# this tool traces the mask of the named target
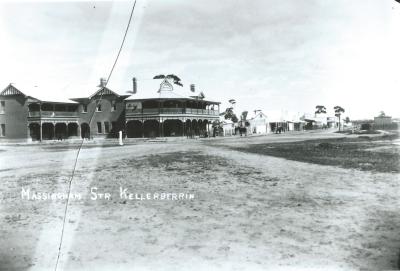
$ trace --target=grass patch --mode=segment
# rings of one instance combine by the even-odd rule
[[[369,137],[361,136],[357,138],[347,138],[329,139],[311,140],[300,142],[277,143],[263,144],[255,144],[244,147],[232,147],[233,149],[246,152],[279,157],[296,161],[325,165],[339,166],[345,168],[352,168],[369,171],[392,173],[396,173],[400,172],[400,152],[397,146],[392,143],[392,140],[398,139],[398,135],[386,135],[381,137]],[[384,148],[387,147],[388,151],[373,151],[374,147]]]
[[[380,134],[381,132],[374,130],[354,130],[356,131],[349,130],[346,130],[342,131],[337,131],[334,133],[347,134],[355,134],[364,135],[362,134],[373,135]]]

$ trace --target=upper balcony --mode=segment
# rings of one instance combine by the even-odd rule
[[[62,111],[29,111],[28,113],[28,117],[35,118],[50,118],[67,117],[77,118],[78,116],[78,112]]]
[[[28,118],[52,119],[67,118],[71,119],[75,119],[79,117],[78,110],[78,105],[74,104],[51,103],[41,103],[43,104],[36,103],[32,103],[28,105]]]
[[[141,109],[132,110],[128,109],[126,111],[126,115],[129,116],[135,116],[156,115],[166,115],[164,114],[173,115],[180,115],[184,114],[191,115],[213,116],[217,116],[219,115],[219,111],[218,110],[206,109],[184,108],[143,108]]]

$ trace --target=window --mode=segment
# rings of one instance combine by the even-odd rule
[[[5,101],[0,101],[0,114],[3,113],[5,113]]]
[[[1,124],[0,127],[0,137],[5,137],[5,124]]]
[[[86,104],[85,104],[83,105],[82,106],[82,113],[87,113],[87,109],[88,111],[87,106]]]
[[[116,132],[117,128],[116,123],[114,120],[111,124],[111,130],[114,132]]]
[[[103,111],[102,110],[100,102],[96,107],[96,111],[99,112]]]
[[[100,135],[102,132],[102,123],[101,122],[97,122],[97,130]]]
[[[109,122],[104,122],[105,132],[105,133],[109,133],[110,129],[109,128]]]
[[[111,111],[116,111],[117,106],[116,105],[116,101],[112,101],[112,102],[111,106],[112,104]]]

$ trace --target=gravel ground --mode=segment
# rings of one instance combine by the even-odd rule
[[[307,163],[236,150],[228,147],[241,147],[253,144],[284,142],[344,136],[330,133],[299,133],[292,134],[210,140],[181,140],[162,142],[129,141],[124,147],[114,146],[114,142],[87,142],[79,155],[71,191],[82,198],[70,199],[60,257],[59,270],[337,270],[374,270],[397,269],[400,245],[399,174],[368,171]],[[29,200],[21,198],[21,188],[39,192],[65,192],[72,173],[77,152],[77,144],[67,142],[55,144],[29,145],[0,145],[0,194],[2,198],[0,208],[0,270],[53,270],[56,262],[66,200]],[[154,199],[148,200],[120,198],[120,187],[138,196],[171,193],[193,195],[194,199],[166,200]],[[377,142],[371,141],[371,149],[375,149]],[[95,188],[97,199],[90,191]],[[110,198],[103,198],[109,192]]]

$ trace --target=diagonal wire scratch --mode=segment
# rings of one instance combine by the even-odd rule
[[[64,211],[63,221],[61,233],[60,240],[56,262],[54,271],[57,271],[58,266],[61,253],[62,244],[65,230],[66,219],[68,210],[70,194],[71,190],[72,182],[74,177],[79,156],[81,150],[84,142],[84,138],[83,137],[78,150],[75,159],[71,177],[69,181],[68,188],[68,195]],[[96,104],[95,107],[96,108],[101,101],[104,91],[104,89],[107,85],[111,77],[118,60],[124,44],[126,39],[127,34],[132,20],[133,14],[136,4],[136,0],[135,0],[133,4],[128,22],[123,38],[122,42],[117,55],[107,79],[103,88],[101,91],[100,98],[96,100]],[[95,109],[94,109],[91,115],[89,122],[89,128],[91,124],[95,113]]]

